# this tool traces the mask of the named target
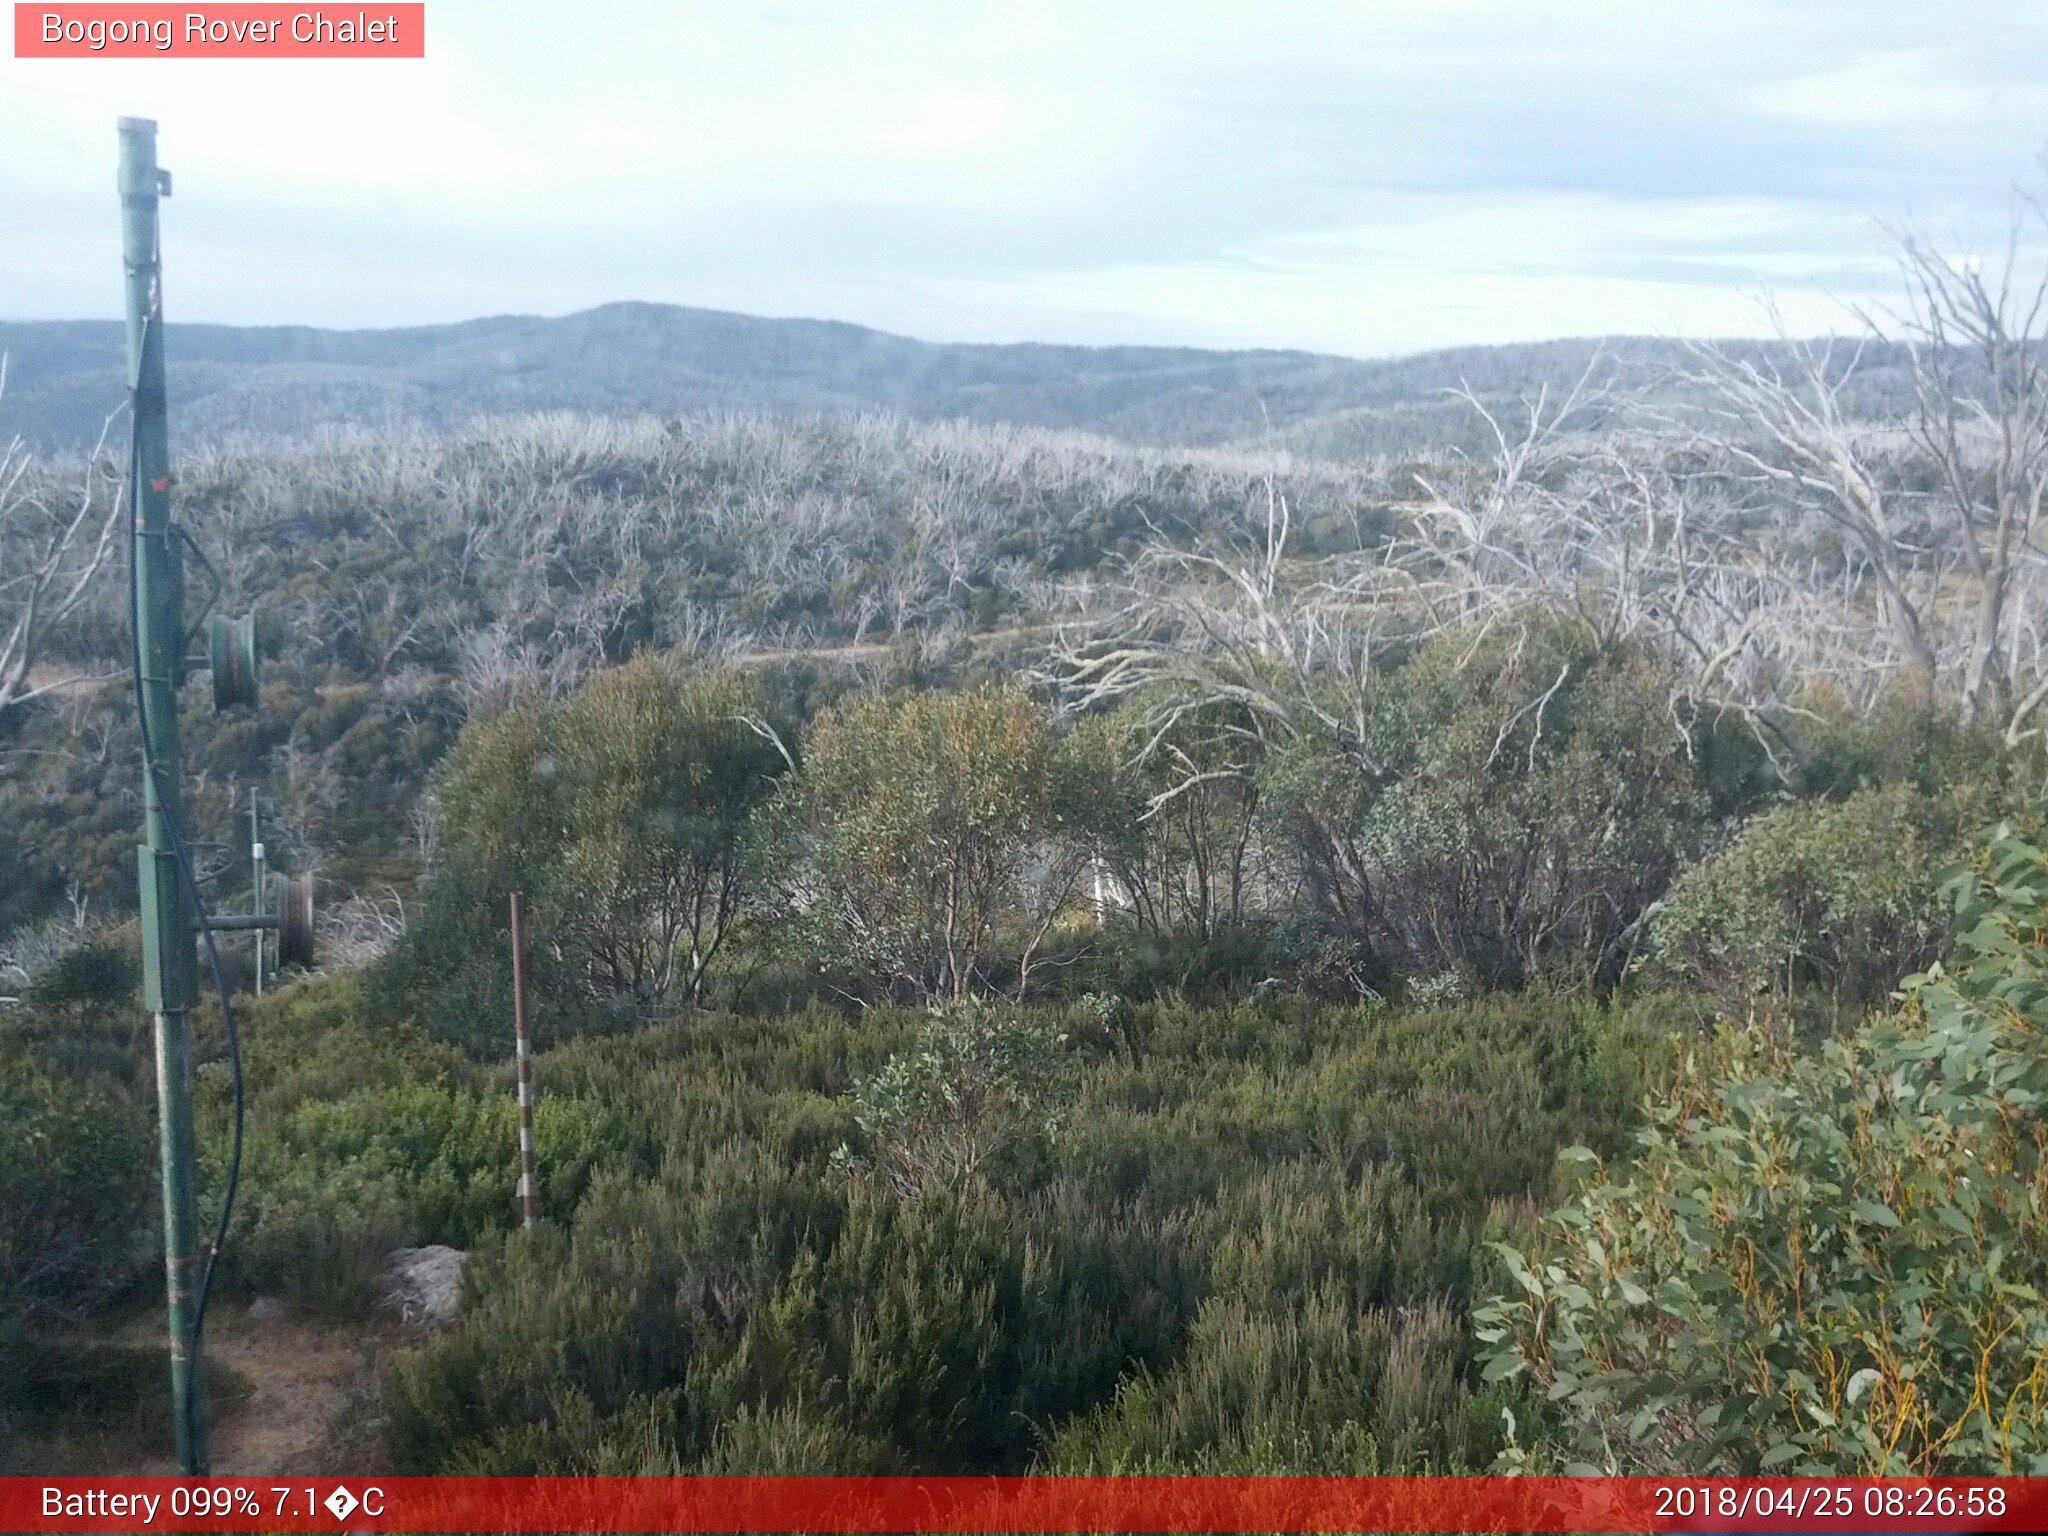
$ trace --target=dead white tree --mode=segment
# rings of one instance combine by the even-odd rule
[[[1485,627],[1536,602],[1568,607],[1597,559],[1589,546],[1608,542],[1609,521],[1595,513],[1580,463],[1586,450],[1566,443],[1574,425],[1609,399],[1597,353],[1571,387],[1554,397],[1546,387],[1520,402],[1523,420],[1518,424],[1486,405],[1468,386],[1449,392],[1482,419],[1495,451],[1483,461],[1453,452],[1438,469],[1411,475],[1421,497],[1396,504],[1410,522],[1387,556],[1404,572],[1431,628]]]
[[[1390,503],[1403,522],[1387,542],[1309,561],[1292,554],[1290,503],[1269,481],[1246,537],[1189,548],[1161,536],[1128,567],[1110,602],[1092,592],[1089,622],[1064,632],[1051,670],[1081,707],[1143,696],[1146,712],[1141,756],[1159,755],[1180,723],[1226,704],[1239,710],[1248,744],[1263,748],[1312,736],[1346,756],[1366,793],[1380,773],[1370,748],[1371,682],[1379,660],[1440,633],[1465,635],[1473,651],[1505,629],[1512,648],[1536,614],[1574,614],[1604,647],[1627,642],[1670,662],[1672,728],[1689,747],[1702,712],[1734,710],[1776,759],[1790,743],[1785,726],[1800,685],[1828,676],[1862,699],[1896,659],[1890,644],[1871,645],[1869,560],[1824,561],[1755,511],[1729,480],[1744,461],[1726,458],[1703,474],[1687,440],[1664,433],[1580,430],[1617,404],[1598,359],[1565,390],[1539,390],[1504,412],[1467,390],[1454,391],[1482,420],[1495,448],[1487,456],[1446,455],[1411,476],[1410,495]],[[1231,768],[1175,774],[1150,806],[1154,814],[1207,778]],[[1247,750],[1240,772],[1261,754]]]
[[[90,916],[88,899],[74,881],[67,891],[69,914],[54,914],[40,922],[25,926],[0,938],[0,1006],[18,1005],[37,981],[72,952],[92,942],[105,925]]]
[[[380,957],[405,935],[407,918],[403,898],[394,887],[386,886],[382,897],[356,891],[338,903],[323,907],[318,918],[317,950],[322,967],[340,970],[359,969]]]
[[[2023,272],[2020,222],[2015,220],[2002,262],[1995,271],[1947,260],[1911,231],[1902,236],[1903,265],[1913,298],[1905,326],[1916,398],[1913,434],[1917,447],[1939,469],[1938,520],[1947,526],[1947,563],[1960,578],[1962,631],[1959,636],[1962,705],[1967,717],[1981,718],[2005,703],[2007,736],[2016,743],[2048,690],[2048,680],[2037,681],[2025,697],[2013,699],[2013,599],[2022,587],[2028,596],[2040,584],[2043,549],[2039,536],[2044,493],[2048,491],[2048,377],[2041,350],[2047,345],[2048,267],[2030,277]]]
[[[1397,612],[1382,598],[1405,579],[1381,554],[1303,562],[1292,554],[1293,522],[1289,499],[1267,475],[1248,527],[1220,539],[1184,546],[1154,526],[1153,540],[1106,589],[1087,589],[1088,616],[1056,633],[1051,672],[1080,709],[1146,695],[1148,711],[1140,757],[1148,757],[1182,720],[1222,704],[1236,707],[1248,732],[1292,737],[1314,728],[1355,743],[1363,738],[1364,685],[1373,670],[1376,644]]]
[[[1806,343],[1777,330],[1777,357],[1696,345],[1692,378],[1709,394],[1714,425],[1698,439],[1707,452],[1737,466],[1777,517],[1780,556],[1816,556],[1815,530],[1831,531],[1839,544],[1838,571],[1865,601],[1835,604],[1835,616],[1847,630],[1857,608],[1876,612],[1885,634],[1866,637],[1866,658],[1928,698],[1953,699],[1965,720],[1997,723],[2011,746],[2038,732],[2030,723],[2048,696],[2048,677],[2039,668],[2033,609],[2048,579],[2040,516],[2048,486],[2048,268],[2024,248],[2016,219],[2003,256],[1990,263],[1945,257],[1914,230],[1899,232],[1905,300],[1895,311],[1858,311],[1862,340]],[[1855,409],[1852,393],[1870,353],[1895,342],[1903,346],[1913,404],[1903,426]],[[2027,203],[2027,224],[2048,224],[2037,205]]]
[[[108,416],[75,486],[59,501],[24,439],[17,434],[0,447],[0,713],[46,694],[93,680],[95,675],[66,667],[60,676],[38,677],[37,668],[48,658],[55,636],[91,599],[97,577],[108,563],[115,547],[122,498],[103,451],[118,411]],[[8,359],[0,353],[0,398],[4,398]]]
[[[1847,562],[1860,570],[1888,632],[1902,673],[1923,696],[1933,697],[1941,669],[1930,618],[1934,563],[1896,474],[1898,429],[1857,417],[1844,398],[1865,352],[1862,345],[1832,339],[1817,343],[1790,337],[1778,322],[1777,349],[1785,364],[1766,354],[1738,355],[1711,343],[1692,343],[1692,381],[1708,393],[1714,425],[1699,432],[1698,446],[1711,457],[1728,463],[1762,493],[1762,503],[1778,515],[1781,534],[1791,545],[1812,548],[1810,529],[1825,526],[1838,535]]]
[[[1345,762],[1361,793],[1384,778],[1369,738],[1370,686],[1385,641],[1414,631],[1419,615],[1409,576],[1380,549],[1307,561],[1295,555],[1293,507],[1270,469],[1258,477],[1243,524],[1219,539],[1178,543],[1155,526],[1153,540],[1107,589],[1080,592],[1086,616],[1056,633],[1046,674],[1076,709],[1132,703],[1138,711],[1131,765],[1164,764],[1163,785],[1150,794],[1142,818],[1165,816],[1189,794],[1217,781],[1236,780],[1250,790],[1269,756],[1313,741]],[[1303,840],[1305,875],[1357,932],[1375,921],[1377,898],[1372,872],[1356,837],[1355,819],[1335,805],[1308,810]]]
[[[1773,754],[1784,742],[1782,722],[1797,686],[1823,676],[1836,678],[1851,696],[1866,697],[1889,652],[1870,654],[1867,591],[1858,561],[1836,569],[1786,541],[1729,490],[1725,465],[1703,474],[1685,464],[1685,443],[1668,435],[1609,432],[1593,438],[1569,430],[1575,402],[1604,402],[1604,391],[1571,392],[1550,408],[1542,395],[1523,402],[1524,421],[1513,427],[1468,394],[1499,448],[1490,464],[1452,458],[1439,473],[1416,476],[1425,498],[1400,504],[1412,527],[1396,539],[1392,558],[1410,573],[1414,592],[1437,628],[1457,627],[1477,637],[1541,611],[1574,615],[1603,646],[1626,642],[1671,662],[1673,727],[1685,738],[1702,711],[1734,710]]]

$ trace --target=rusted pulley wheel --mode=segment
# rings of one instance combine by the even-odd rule
[[[311,966],[314,956],[313,881],[311,875],[302,875],[286,880],[280,913],[278,935],[278,960],[280,965]]]
[[[255,617],[252,613],[238,619],[215,614],[209,620],[209,658],[216,711],[224,711],[239,706],[254,706],[260,702],[261,655]]]

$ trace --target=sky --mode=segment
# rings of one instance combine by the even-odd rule
[[[428,0],[426,58],[388,61],[0,59],[0,319],[115,317],[120,305],[114,118],[154,116],[176,193],[164,211],[167,312],[173,320],[390,327],[506,313],[561,314],[623,298],[847,320],[930,339],[1289,347],[1359,356],[1587,334],[1758,334],[1768,297],[1796,331],[1840,329],[1845,309],[1895,295],[1894,230],[1908,220],[1963,260],[2004,250],[2018,191],[2048,191],[2048,7],[2035,0],[1715,0],[1585,0],[759,0]],[[2020,233],[2027,257],[2048,257],[2038,224]]]

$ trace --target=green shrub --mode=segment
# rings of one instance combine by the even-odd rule
[[[848,1168],[858,1162],[878,1167],[898,1193],[913,1195],[934,1187],[961,1193],[981,1186],[1034,1145],[1055,1136],[1073,1092],[1065,1055],[1066,1038],[1045,1021],[997,1006],[969,1003],[933,1013],[913,1050],[893,1056],[852,1091],[853,1114],[866,1143],[859,1158],[843,1143],[836,1160]]]
[[[1728,1029],[1689,1053],[1670,1090],[1653,1101],[1636,1157],[1611,1167],[1583,1148],[1568,1154],[1594,1169],[1590,1185],[1552,1218],[1539,1251],[1498,1250],[1515,1287],[1477,1310],[1489,1380],[1521,1379],[1551,1405],[1543,1436],[1516,1461],[1651,1474],[1675,1469],[1802,1474],[2039,1475],[2048,1471],[2048,1405],[2039,1389],[2048,1348],[2048,1166],[2041,1157],[2040,1094],[2048,1085],[2048,852],[2007,831],[1972,870],[1954,880],[1956,960],[1909,982],[1906,1007],[1804,1056],[1751,1027]]]
[[[143,1448],[172,1443],[171,1402],[165,1387],[165,1354],[160,1339],[143,1342],[64,1334],[32,1334],[4,1344],[5,1370],[0,1370],[0,1476],[100,1476],[104,1467]],[[217,1358],[209,1359],[206,1377],[215,1423],[251,1392],[250,1382]]]
[[[1377,961],[1366,981],[1460,973],[1489,988],[1529,983],[1608,984],[1619,978],[1640,918],[1699,844],[1711,804],[1690,734],[1673,726],[1669,669],[1641,650],[1606,639],[1569,617],[1535,614],[1492,632],[1438,636],[1373,686],[1355,735],[1307,735],[1274,752],[1261,767],[1261,817],[1300,864],[1309,895],[1331,926],[1352,936]]]
[[[1496,1397],[1468,1386],[1470,1342],[1447,1322],[1468,1299],[1499,1212],[1552,1190],[1555,1146],[1580,1135],[1613,1146],[1646,1033],[1666,1023],[1662,1002],[1626,1011],[1544,997],[1496,997],[1419,1014],[1368,1004],[1337,1008],[1292,995],[1201,1008],[1174,1001],[951,1012],[944,1018],[886,1009],[769,1019],[704,1015],[557,1047],[538,1063],[559,1095],[619,1111],[647,1153],[593,1177],[586,1195],[537,1233],[482,1237],[462,1319],[397,1362],[386,1398],[393,1454],[411,1472],[995,1472],[1113,1466],[1162,1470],[1414,1469],[1480,1465],[1500,1439]],[[960,1110],[1023,1129],[996,1177],[886,1181],[834,1175],[826,1154],[844,1140],[885,1169],[891,1139],[922,1137]],[[1304,1371],[1316,1390],[1292,1405],[1286,1384]]]
[[[1047,947],[1047,966],[1060,966],[1061,991],[1069,995],[1112,992],[1139,1002],[1168,996],[1209,1001],[1242,995],[1273,977],[1344,997],[1357,997],[1358,991],[1323,954],[1293,945],[1308,925],[1289,925],[1283,935],[1275,923],[1255,918],[1217,927],[1207,939],[1194,930],[1176,930],[1140,924],[1114,913],[1101,925],[1088,919],[1078,931]]]
[[[1957,851],[1949,808],[1905,785],[1859,791],[1839,803],[1803,802],[1778,807],[1753,820],[1730,847],[1691,869],[1678,881],[1653,926],[1651,965],[1661,981],[1700,990],[1720,1011],[1739,1019],[1760,1007],[1781,1012],[1809,993],[1821,996],[1836,1019],[1883,999],[1905,975],[1932,960],[1944,922],[1936,893],[1936,870]]]
[[[1092,790],[1089,776],[1044,709],[1020,689],[985,687],[962,692],[867,698],[823,715],[810,735],[803,772],[789,782],[773,817],[802,855],[786,884],[792,923],[809,930],[821,965],[862,985],[897,988],[931,1000],[987,995],[1003,984],[1021,996],[1053,925],[1074,897],[1088,858],[1080,824]]]
[[[147,1251],[147,1197],[155,1162],[150,1124],[139,1105],[109,1086],[63,1078],[23,1054],[0,1052],[0,1347],[30,1324],[75,1319],[120,1290],[136,1274]]]
[[[481,1253],[471,1283],[480,1301],[454,1328],[396,1362],[386,1400],[394,1455],[405,1470],[541,1473],[587,1470],[618,1453],[620,1436],[639,1437],[656,1427],[661,1445],[687,1463],[707,1451],[715,1432],[742,1399],[742,1377],[775,1364],[737,1355],[750,1320],[762,1321],[805,1255],[831,1242],[845,1220],[845,1200],[814,1177],[795,1176],[742,1156],[727,1155],[676,1168],[657,1182],[610,1176],[597,1181],[571,1230],[521,1235]]]
[[[246,1197],[223,1259],[223,1287],[283,1296],[302,1311],[359,1316],[374,1306],[383,1260],[393,1249],[418,1243],[421,1227],[409,1202],[404,1180],[383,1167],[281,1166],[266,1159],[247,1169]]]
[[[376,986],[384,1009],[417,1016],[432,1032],[482,1055],[504,1050],[511,1016],[508,894],[526,896],[535,1038],[544,1041],[602,1025],[636,1023],[639,1008],[700,999],[728,936],[754,899],[754,859],[773,856],[748,846],[755,813],[787,765],[754,681],[730,672],[683,673],[673,661],[650,653],[599,674],[565,701],[526,698],[470,722],[435,779],[439,861],[405,939],[381,967]]]
[[[63,952],[36,980],[29,997],[30,1005],[48,1010],[75,1005],[102,1007],[139,1005],[140,967],[136,953],[113,937],[106,935]]]
[[[1239,705],[1198,705],[1192,698],[1164,689],[1140,691],[1135,700],[1112,713],[1087,716],[1074,724],[1064,746],[1076,770],[1069,793],[1077,830],[1115,883],[1120,914],[1147,939],[1181,933],[1199,947],[1228,936],[1248,919],[1247,900],[1259,864],[1253,834],[1259,804],[1255,719]]]
[[[1991,823],[2002,811],[2020,808],[2013,792],[2027,765],[2027,757],[2007,749],[1993,710],[1968,725],[1953,711],[1914,697],[1912,689],[1889,690],[1867,707],[1853,706],[1832,683],[1811,682],[1799,691],[1796,721],[1796,755],[1786,766],[1792,791],[1801,798],[1840,800],[1858,791],[1898,785],[1956,805],[1961,818],[1959,835]]]
[[[1048,1447],[1048,1469],[1071,1475],[1376,1475],[1395,1470],[1457,1472],[1485,1463],[1496,1437],[1473,1407],[1462,1369],[1466,1346],[1453,1311],[1437,1302],[1394,1313],[1358,1310],[1332,1289],[1310,1293],[1298,1310],[1277,1311],[1238,1298],[1214,1298],[1200,1310],[1180,1362],[1165,1376],[1128,1377],[1107,1407],[1063,1430]]]
[[[349,978],[310,981],[244,1004],[244,1068],[249,1098],[244,1168],[236,1222],[222,1260],[221,1282],[232,1290],[277,1292],[305,1309],[347,1314],[371,1303],[384,1258],[393,1247],[432,1242],[468,1248],[511,1228],[517,1222],[518,1110],[510,1069],[480,1067],[410,1024],[371,1024],[364,1019],[361,989]],[[577,1093],[553,1076],[551,1057],[535,1062],[539,1195],[542,1212],[561,1218],[572,1213],[599,1167],[651,1173],[656,1163],[648,1138],[622,1106]],[[202,1162],[208,1196],[221,1187],[228,1153],[229,1103],[222,1074],[202,1077]],[[217,1018],[205,1016],[199,1033],[203,1051],[219,1050]]]
[[[850,1429],[843,1411],[835,1407],[818,1407],[799,1400],[757,1410],[752,1404],[743,1404],[719,1427],[697,1473],[703,1476],[815,1476],[822,1467],[847,1476],[884,1474],[895,1463],[885,1442]]]

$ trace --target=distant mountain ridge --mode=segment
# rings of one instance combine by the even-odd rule
[[[238,432],[297,433],[328,423],[453,425],[482,414],[557,409],[614,414],[681,414],[712,408],[790,412],[886,410],[924,419],[960,418],[1094,431],[1140,443],[1184,446],[1279,442],[1306,452],[1348,454],[1478,442],[1470,409],[1443,394],[1467,381],[1482,397],[1508,399],[1542,385],[1568,386],[1601,348],[1624,365],[1652,371],[1679,358],[1676,342],[1631,338],[1474,347],[1388,360],[1361,360],[1297,351],[1216,351],[1186,348],[925,342],[841,322],[763,317],[628,301],[556,318],[498,317],[434,326],[354,331],[171,323],[166,334],[175,447],[189,447]],[[20,434],[48,454],[87,447],[122,396],[123,338],[117,321],[0,322],[0,350],[9,356],[0,438]]]

